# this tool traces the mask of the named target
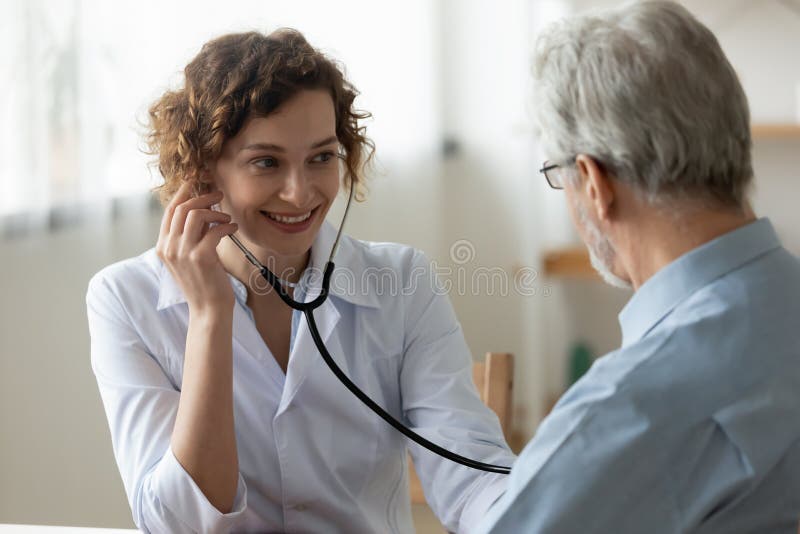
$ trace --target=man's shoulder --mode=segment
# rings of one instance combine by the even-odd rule
[[[755,373],[759,370],[771,370],[771,365],[800,357],[800,331],[797,327],[797,319],[800,315],[800,262],[784,249],[780,248],[745,266],[717,279],[696,291],[667,315],[653,330],[653,334],[669,339],[661,348],[664,354],[693,366],[698,372],[708,368],[716,373],[742,373],[751,368]]]
[[[595,374],[614,384],[617,392],[649,414],[660,414],[670,422],[681,416],[688,422],[711,417],[723,407],[732,405],[749,396],[759,396],[766,390],[780,388],[786,391],[798,391],[794,398],[800,404],[800,374],[792,371],[800,360],[800,330],[795,323],[800,313],[800,295],[793,297],[792,281],[783,294],[767,278],[726,276],[701,289],[672,311],[639,340],[614,352],[598,366]]]

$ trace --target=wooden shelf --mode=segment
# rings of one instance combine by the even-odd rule
[[[764,123],[760,124],[755,124],[751,127],[753,139],[796,139],[800,140],[800,124],[784,123],[786,124],[769,124]]]
[[[574,246],[546,251],[543,258],[543,265],[545,275],[553,277],[562,277],[588,279],[595,280],[599,278],[597,273],[591,265],[588,250],[583,245],[576,245]]]

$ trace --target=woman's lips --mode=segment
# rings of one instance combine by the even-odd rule
[[[287,233],[299,233],[304,231],[311,227],[316,217],[319,207],[317,207],[309,212],[292,214],[284,213],[277,213],[260,211],[266,221],[281,231]],[[295,222],[289,222],[293,219],[297,219],[307,215],[306,219]],[[277,221],[275,217],[282,219]]]

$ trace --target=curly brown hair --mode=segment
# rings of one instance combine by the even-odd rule
[[[359,91],[344,77],[343,67],[310,45],[301,33],[284,27],[267,35],[257,32],[228,34],[207,42],[184,70],[185,82],[182,88],[164,93],[149,109],[149,124],[145,139],[149,155],[157,156],[158,169],[164,178],[164,184],[154,188],[163,204],[167,204],[184,180],[194,182],[193,187],[198,194],[208,191],[209,178],[205,170],[208,164],[219,157],[224,142],[237,134],[248,116],[267,116],[300,91],[322,89],[330,92],[335,108],[336,130],[345,169],[344,182],[349,186],[351,180],[356,188],[356,198],[363,201],[366,189],[362,172],[374,155],[374,144],[366,135],[366,128],[357,121],[372,117],[370,113],[354,109],[353,103]]]

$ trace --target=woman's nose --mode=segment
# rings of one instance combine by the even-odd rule
[[[302,169],[291,169],[284,181],[283,186],[280,192],[280,198],[286,202],[300,208],[307,207],[311,199],[312,194],[312,190],[310,182],[306,177]]]

